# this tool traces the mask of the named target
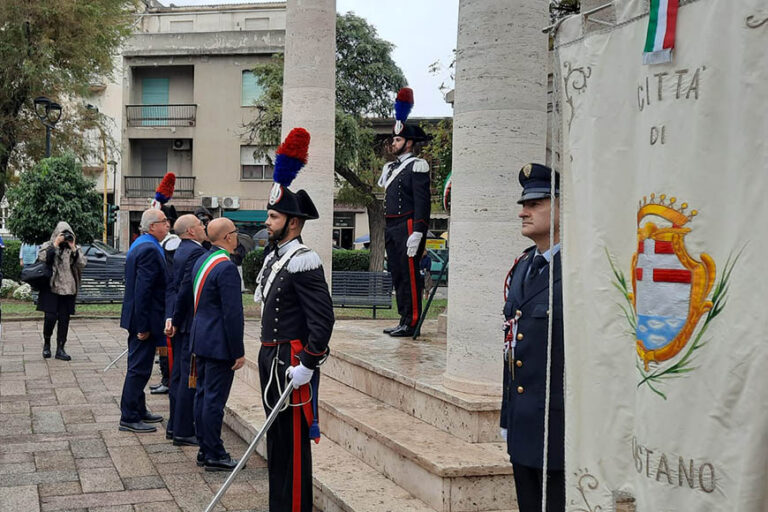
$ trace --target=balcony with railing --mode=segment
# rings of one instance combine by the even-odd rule
[[[162,179],[160,176],[124,176],[124,196],[128,198],[154,198],[156,188]],[[192,199],[195,197],[194,193],[195,177],[181,176],[177,176],[173,197],[181,199]]]
[[[158,104],[156,105],[126,105],[126,113],[127,123],[129,127],[191,127],[195,126],[196,120],[196,104]]]

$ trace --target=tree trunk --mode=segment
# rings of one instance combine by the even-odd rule
[[[370,256],[369,271],[383,271],[385,248],[385,228],[384,205],[382,200],[377,199],[371,204],[367,206],[368,219],[369,223],[370,249]]]

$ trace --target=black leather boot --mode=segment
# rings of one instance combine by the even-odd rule
[[[50,338],[45,338],[44,340],[44,344],[42,354],[43,358],[50,358],[51,356],[50,343]]]
[[[64,351],[64,346],[66,342],[67,341],[60,341],[62,342],[57,341],[57,348],[55,356],[55,358],[61,360],[66,361],[70,361],[71,357]]]

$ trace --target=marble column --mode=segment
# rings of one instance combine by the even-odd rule
[[[548,24],[547,2],[539,0],[460,0],[459,8],[454,111],[452,203],[451,215],[447,360],[444,384],[450,389],[484,395],[500,395],[502,375],[502,317],[504,279],[515,258],[531,243],[520,235],[520,222],[517,217],[520,188],[517,178],[519,169],[527,162],[544,162],[546,139],[546,102],[548,37],[540,31]]]
[[[294,127],[303,127],[311,133],[308,162],[290,188],[294,191],[305,188],[319,211],[320,219],[307,222],[303,232],[304,243],[318,252],[323,260],[327,279],[330,284],[333,213],[335,136],[335,60],[336,0],[287,0],[282,125],[282,140]]]

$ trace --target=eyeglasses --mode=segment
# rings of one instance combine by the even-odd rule
[[[226,234],[226,236],[228,236],[232,234],[237,234],[239,232],[238,229],[236,229]]]
[[[162,220],[151,222],[150,225],[161,223],[171,224],[170,223],[169,218],[168,220],[167,218]]]

